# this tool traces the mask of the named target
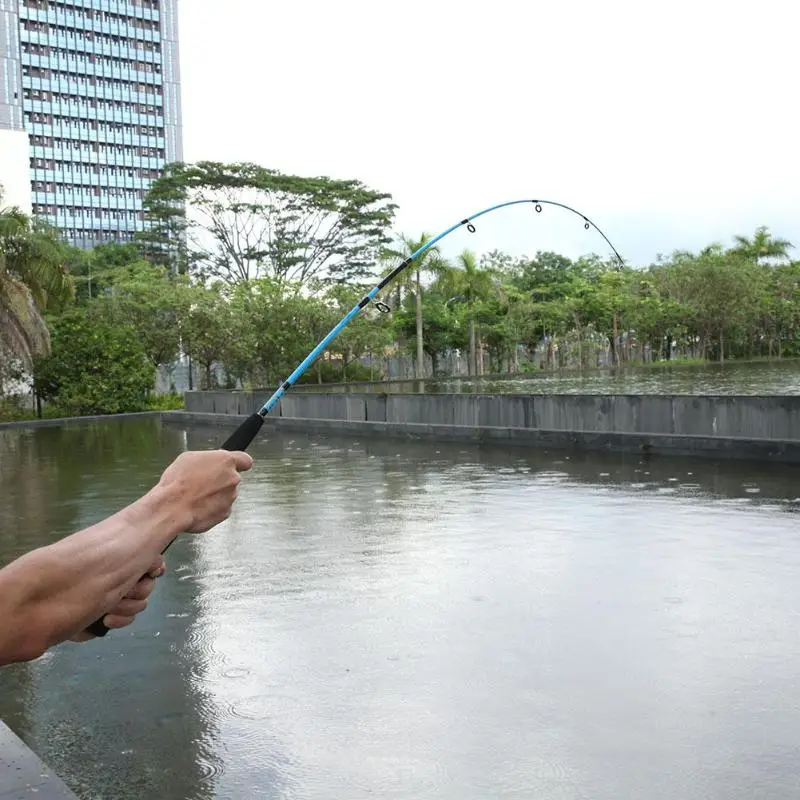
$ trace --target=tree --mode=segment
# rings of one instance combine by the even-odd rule
[[[792,347],[797,341],[800,324],[800,263],[796,262],[788,265],[782,265],[770,270],[768,277],[769,287],[765,297],[764,318],[764,329],[768,342],[768,357],[772,356],[774,350],[778,358],[782,357],[786,344]]]
[[[520,289],[529,293],[534,296],[546,288],[548,299],[554,299],[565,297],[569,294],[573,283],[577,276],[583,274],[581,268],[569,259],[559,254],[547,251],[539,251],[533,259],[522,259],[517,262],[512,269],[513,281]]]
[[[766,226],[761,226],[756,229],[755,235],[751,238],[740,235],[733,236],[736,246],[730,252],[759,263],[768,258],[788,259],[788,251],[793,248],[792,243],[784,239],[777,239],[772,236]]]
[[[649,346],[652,360],[671,360],[674,341],[686,338],[688,323],[693,312],[688,306],[669,296],[667,274],[665,270],[657,268],[638,276],[632,276],[630,286],[633,297],[629,308],[629,322],[636,331],[643,346]]]
[[[703,342],[704,353],[707,353],[710,345],[715,347],[720,363],[725,361],[727,343],[738,329],[752,325],[758,317],[761,288],[763,273],[755,263],[743,255],[731,252],[725,253],[719,248],[712,248],[696,256],[678,255],[674,269],[682,279],[691,316],[690,321],[696,328]]]
[[[208,287],[201,285],[192,287],[187,310],[180,323],[179,329],[184,351],[196,363],[202,367],[204,380],[203,388],[210,389],[215,387],[213,368],[215,364],[228,360],[235,360],[231,353],[232,344],[237,340],[231,333],[234,328],[235,317],[232,313],[231,307],[221,285],[217,283]],[[254,337],[257,331],[251,329],[251,333]]]
[[[611,364],[618,367],[622,359],[620,348],[621,321],[631,309],[632,299],[629,274],[612,268],[600,274],[596,279],[584,282],[581,305],[588,319],[598,331],[605,335],[608,341],[611,354]]]
[[[488,298],[492,293],[494,286],[491,274],[479,266],[476,255],[468,250],[464,250],[457,258],[456,265],[459,269],[453,271],[450,283],[452,290],[465,305],[467,310],[469,329],[469,374],[474,376],[479,375],[476,340],[476,328],[480,303]]]
[[[374,191],[355,180],[336,180],[326,177],[308,178],[285,174],[250,163],[200,162],[196,164],[172,163],[152,185],[145,200],[146,216],[152,227],[142,240],[148,252],[162,255],[185,245],[188,251],[184,261],[198,276],[219,279],[232,284],[259,278],[303,284],[315,277],[336,282],[350,281],[370,274],[381,247],[389,241],[385,232],[391,223],[396,206],[390,202],[390,195]]]
[[[101,296],[106,292],[110,291],[119,273],[130,265],[143,263],[144,259],[141,249],[135,244],[104,243],[89,250],[71,247],[67,249],[66,266],[76,285],[76,299],[84,303]]]
[[[518,372],[518,345],[520,341],[511,323],[510,305],[513,301],[502,285],[492,287],[493,291],[486,297],[476,302],[474,309],[475,322],[480,331],[480,341],[485,344],[488,353],[491,373],[503,371],[503,360],[507,365],[507,372]],[[486,370],[482,359],[477,362],[479,376]]]
[[[513,373],[519,372],[519,346],[524,345],[530,353],[535,349],[540,339],[538,335],[538,325],[533,304],[529,296],[510,281],[504,281],[501,286],[504,309],[502,320],[494,325],[502,328],[501,336],[505,339],[507,351],[510,357],[509,362],[509,370]]]
[[[509,281],[519,294],[512,308],[518,321],[516,327],[520,330],[521,338],[532,358],[540,343],[544,341],[546,348],[545,365],[555,367],[559,339],[565,336],[570,326],[570,321],[576,319],[575,301],[584,283],[584,276],[581,270],[574,262],[556,253],[539,251],[533,259],[523,258],[510,262],[495,253],[494,260],[508,264]]]
[[[23,370],[30,370],[35,356],[49,353],[50,337],[43,315],[47,310],[57,310],[74,297],[74,285],[63,263],[65,249],[54,230],[36,220],[32,220],[15,208],[0,209],[0,363],[7,365],[16,361]]]
[[[111,276],[111,283],[108,293],[104,293],[95,303],[104,310],[108,318],[115,324],[128,326],[135,330],[149,360],[156,367],[170,363],[178,357],[181,345],[180,337],[182,320],[188,315],[192,300],[192,292],[187,279],[183,276],[171,276],[164,267],[153,265],[146,261],[139,261],[116,269]]]
[[[453,349],[463,349],[467,344],[464,327],[458,324],[453,314],[448,312],[446,305],[447,298],[435,285],[421,297],[425,335],[423,343],[424,351],[431,358],[434,377],[439,373],[439,361],[442,355]],[[406,306],[394,314],[395,329],[402,332],[408,341],[409,349],[417,350],[420,341],[417,336],[416,306],[413,310]]]
[[[75,308],[59,316],[52,324],[52,350],[50,355],[37,359],[34,375],[35,389],[41,398],[52,402],[65,413],[79,415],[124,413],[143,410],[154,384],[155,368],[149,363],[135,330],[127,326],[116,324],[89,309]]]
[[[383,314],[376,310],[372,304],[365,308],[346,326],[332,345],[341,352],[342,364],[342,381],[348,382],[348,364],[369,354],[371,358],[375,352],[385,350],[391,342],[391,329]],[[333,317],[336,323],[358,303],[369,289],[365,287],[337,285],[329,288],[324,299],[332,304]]]
[[[450,266],[442,256],[438,246],[432,246],[419,256],[415,258],[413,263],[414,273],[406,272],[397,279],[402,281],[410,288],[415,298],[415,307],[416,377],[421,380],[424,376],[424,358],[423,301],[422,274],[426,272],[435,276],[441,276],[449,270]],[[404,235],[399,236],[398,246],[394,248],[385,248],[384,253],[398,260],[405,260],[431,240],[431,234],[423,233],[420,238],[416,240]],[[400,330],[407,331],[406,326],[400,326]]]

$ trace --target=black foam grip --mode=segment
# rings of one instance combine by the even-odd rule
[[[104,617],[101,617],[85,629],[85,631],[97,637],[103,637],[108,633],[110,629],[106,627],[103,621]],[[178,537],[174,537],[164,548],[161,553],[162,556],[176,540]],[[142,579],[147,576],[146,574]]]
[[[93,623],[84,630],[96,637],[103,637],[109,632],[109,628],[106,627],[101,618]]]
[[[257,413],[254,413],[243,422],[224,443],[221,448],[229,451],[245,451],[251,443],[260,430],[264,422],[264,417]]]
[[[220,448],[229,451],[245,451],[260,430],[264,422],[264,417],[255,412],[243,422],[224,443]],[[103,637],[110,631],[103,622],[103,616],[85,629],[89,633],[97,637]],[[174,538],[162,551],[162,556],[175,540]]]

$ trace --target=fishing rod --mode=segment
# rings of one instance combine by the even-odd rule
[[[594,229],[599,233],[611,249],[620,265],[624,268],[624,261],[605,233],[588,217],[571,206],[555,201],[531,199],[523,199],[505,202],[488,207],[452,225],[420,246],[393,269],[350,310],[313,349],[257,412],[248,417],[219,448],[230,451],[245,451],[263,426],[265,418],[275,407],[286,393],[350,322],[367,306],[374,301],[377,309],[383,313],[388,313],[391,309],[384,303],[375,299],[380,292],[411,265],[417,259],[443,239],[464,226],[470,234],[476,232],[474,220],[498,210],[522,204],[533,204],[537,213],[542,213],[544,205],[563,209],[582,218],[586,230]],[[109,631],[100,618],[85,630],[98,637],[105,636]],[[174,539],[162,550],[163,555],[176,539]]]

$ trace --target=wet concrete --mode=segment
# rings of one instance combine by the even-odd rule
[[[43,800],[75,800],[75,796],[59,778],[4,724],[0,721],[0,800],[21,800],[33,797]]]

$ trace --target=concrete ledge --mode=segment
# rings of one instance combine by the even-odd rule
[[[35,797],[41,800],[76,800],[76,796],[4,723],[0,722],[0,800],[21,800],[25,798]]]
[[[625,395],[506,395],[456,394],[343,394],[291,392],[282,398],[272,415],[284,418],[381,422],[392,424],[450,425],[483,428],[506,428],[569,432],[717,437],[749,440],[800,441],[800,396]],[[186,412],[247,415],[257,410],[264,398],[254,393],[240,392],[206,392],[185,394]]]

